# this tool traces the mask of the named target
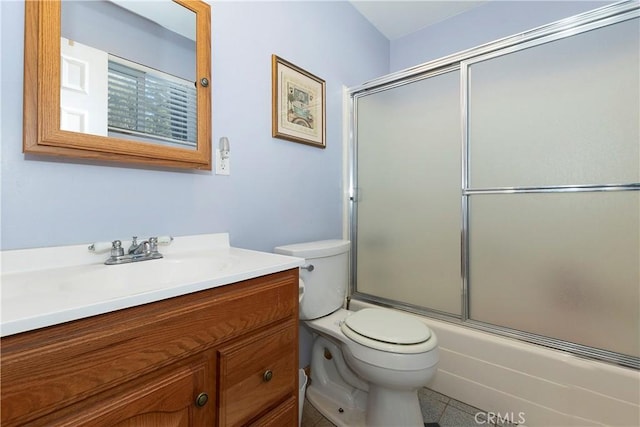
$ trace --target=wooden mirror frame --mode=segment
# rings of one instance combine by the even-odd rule
[[[61,4],[60,0],[25,1],[24,87],[23,124],[23,153],[80,158],[90,160],[100,160],[179,168],[211,170],[211,42],[210,33],[211,23],[210,6],[201,0],[172,0],[196,14],[197,146],[195,150],[124,139],[60,130],[60,70]],[[201,82],[206,79],[205,87]]]

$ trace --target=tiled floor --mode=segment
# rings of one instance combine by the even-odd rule
[[[495,424],[487,423],[485,418],[483,418],[484,411],[461,402],[426,388],[419,391],[419,397],[423,416],[425,423],[438,423],[440,427],[464,427],[495,426]],[[332,423],[325,418],[313,407],[309,401],[305,399],[301,427],[336,427]],[[505,424],[498,424],[502,426]]]

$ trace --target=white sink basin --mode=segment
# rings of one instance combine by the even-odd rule
[[[226,233],[222,239],[217,235],[189,236],[176,239],[177,246],[171,245],[163,254],[165,258],[117,265],[103,265],[108,255],[87,255],[86,246],[61,247],[62,255],[53,248],[2,252],[3,271],[0,285],[2,301],[2,317],[1,332],[3,336],[142,304],[195,292],[297,267],[303,264],[304,259],[229,247]]]
[[[13,274],[3,276],[2,297],[4,301],[29,293],[38,298],[59,294],[75,294],[88,291],[93,295],[119,297],[122,293],[135,294],[163,287],[173,283],[189,283],[214,277],[229,269],[232,263],[229,257],[222,259],[216,258],[214,254],[210,253],[205,255],[191,254],[168,256],[161,259],[115,265],[97,264]]]

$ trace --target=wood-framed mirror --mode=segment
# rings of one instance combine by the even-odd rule
[[[23,153],[180,168],[211,170],[211,70],[210,5],[200,0],[166,0],[168,6],[175,7],[170,16],[184,15],[192,28],[182,32],[162,23],[162,18],[140,15],[141,11],[119,10],[120,15],[107,18],[99,14],[91,17],[92,12],[69,10],[71,6],[91,6],[123,9],[127,4],[144,3],[107,0],[92,2],[39,0],[25,2],[24,97]],[[145,54],[151,62],[162,57],[165,64],[188,64],[187,71],[160,70],[153,64],[144,64],[137,58],[129,58],[109,46],[91,46],[77,30],[66,28],[74,20],[83,22],[92,36],[113,41],[117,32],[129,51]],[[175,44],[192,47],[193,52],[183,56],[162,44],[168,39],[176,39]],[[97,94],[98,103],[92,95],[90,104],[98,106],[96,111],[75,100],[76,95]],[[152,38],[136,33],[128,34],[125,25],[137,32],[149,25]],[[111,34],[105,37],[105,32],[90,26],[107,25]],[[115,112],[125,100],[126,118]],[[87,46],[90,50],[89,57],[75,55]],[[126,84],[118,85],[118,78],[124,75]],[[157,10],[159,2],[146,2]]]

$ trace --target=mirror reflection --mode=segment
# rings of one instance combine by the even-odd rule
[[[152,2],[112,0],[86,1],[73,1],[64,0],[61,5],[60,112],[60,129],[94,135],[114,137],[191,149],[197,149],[196,48],[196,16],[194,12],[172,1]]]

